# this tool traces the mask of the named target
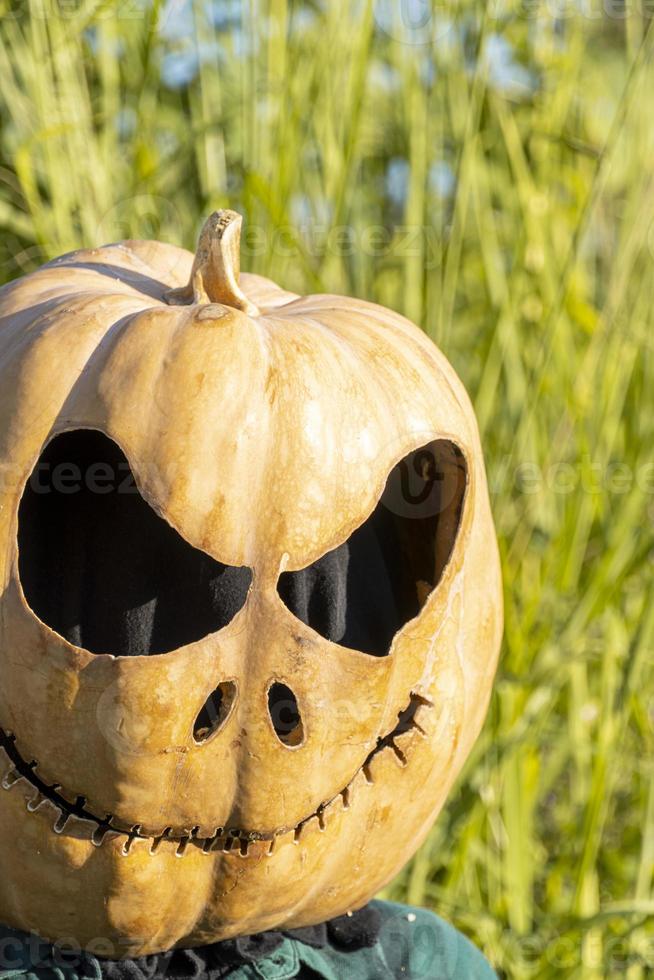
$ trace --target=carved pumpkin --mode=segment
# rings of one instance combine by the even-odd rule
[[[87,946],[104,936],[121,957],[321,921],[362,905],[400,869],[424,838],[482,725],[496,663],[502,621],[498,559],[476,422],[466,394],[444,357],[414,325],[377,305],[336,296],[298,297],[255,275],[239,275],[240,216],[226,210],[208,220],[195,257],[169,244],[133,241],[68,254],[0,290],[0,534],[2,565],[0,668],[0,920],[52,940],[70,937]]]

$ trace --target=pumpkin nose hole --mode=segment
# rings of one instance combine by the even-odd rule
[[[270,716],[276,735],[283,744],[293,747],[301,744],[304,738],[303,724],[296,697],[289,687],[281,683],[276,682],[270,688],[268,694],[268,704]]]
[[[220,683],[209,696],[197,717],[194,726],[194,738],[197,743],[203,743],[223,725],[231,713],[236,697],[236,685],[230,681]]]

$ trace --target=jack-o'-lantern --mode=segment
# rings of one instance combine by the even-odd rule
[[[0,531],[2,576],[0,655],[0,921],[52,940],[73,936],[84,947],[105,936],[123,957],[322,921],[362,905],[400,869],[424,838],[481,727],[496,665],[502,621],[498,559],[476,422],[466,394],[445,358],[415,326],[376,304],[329,295],[299,297],[256,275],[239,274],[240,217],[227,210],[209,218],[195,256],[171,245],[135,240],[69,254],[0,290]]]

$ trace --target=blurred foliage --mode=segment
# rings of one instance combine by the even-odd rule
[[[6,281],[69,249],[130,237],[155,237],[192,247],[204,215],[220,205],[241,208],[249,222],[244,264],[296,290],[348,292],[387,304],[414,319],[444,348],[474,397],[486,452],[505,575],[507,637],[488,723],[456,792],[419,854],[386,894],[433,907],[465,930],[484,948],[504,977],[645,978],[654,972],[654,745],[652,560],[654,501],[654,268],[654,125],[652,119],[654,36],[642,0],[393,2],[376,0],[256,3],[124,0],[0,0],[0,277]]]

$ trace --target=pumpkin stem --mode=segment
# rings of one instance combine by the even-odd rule
[[[216,303],[236,308],[250,315],[256,315],[261,311],[245,295],[239,286],[240,268],[240,244],[242,216],[231,210],[224,209],[213,213],[206,221],[200,236],[189,282],[186,286],[168,291],[165,295],[166,302],[173,305]]]

